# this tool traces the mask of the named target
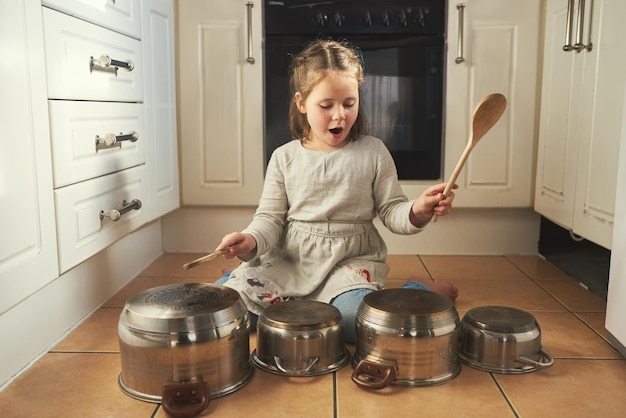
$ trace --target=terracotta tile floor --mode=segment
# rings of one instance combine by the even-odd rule
[[[404,417],[415,416],[438,417],[622,417],[626,411],[626,361],[605,339],[604,318],[605,304],[602,299],[587,291],[546,261],[534,256],[396,256],[389,256],[391,266],[388,287],[398,287],[410,275],[418,274],[436,281],[451,281],[459,287],[461,293],[456,305],[460,317],[471,307],[486,305],[505,305],[527,310],[534,314],[542,329],[542,345],[557,358],[554,366],[531,373],[519,375],[491,374],[464,365],[458,377],[442,385],[417,388],[390,387],[379,391],[365,391],[351,381],[352,366],[348,365],[335,373],[309,378],[287,378],[258,370],[248,383],[233,393],[213,400],[202,416],[221,417]],[[75,329],[0,394],[0,416],[5,417],[116,417],[149,418],[166,416],[159,405],[135,400],[122,393],[117,385],[120,363],[117,336],[117,321],[127,298],[140,290],[164,284],[214,281],[220,274],[226,260],[217,260],[186,271],[180,267],[199,254],[164,254]],[[251,350],[255,347],[256,336],[252,333]]]

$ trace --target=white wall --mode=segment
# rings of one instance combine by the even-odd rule
[[[441,218],[420,234],[409,236],[401,236],[390,233],[377,221],[377,226],[387,244],[389,254],[447,254],[472,255],[537,254],[539,235],[540,216],[531,209],[480,209],[454,208],[448,216]],[[217,246],[225,234],[243,229],[249,222],[256,209],[251,207],[190,207],[178,209],[162,218],[163,230],[163,244],[166,252],[209,252]]]

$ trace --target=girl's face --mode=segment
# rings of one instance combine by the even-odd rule
[[[358,82],[354,77],[338,74],[334,74],[322,79],[312,90],[305,101],[299,92],[295,94],[296,102],[301,113],[306,114],[311,130],[308,141],[304,141],[304,146],[309,149],[324,151],[328,151],[340,148],[346,145],[348,135],[358,116],[359,100]]]

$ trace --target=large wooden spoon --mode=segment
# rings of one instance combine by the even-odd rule
[[[467,145],[456,166],[443,192],[444,196],[448,196],[460,173],[472,150],[480,140],[498,121],[506,108],[507,102],[505,97],[502,94],[496,93],[485,96],[476,106],[473,112],[471,129],[469,139]],[[438,216],[434,215],[431,220],[433,223],[437,221]]]

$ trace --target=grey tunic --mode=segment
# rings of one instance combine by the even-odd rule
[[[267,305],[295,298],[303,298],[328,302],[341,293],[356,288],[381,289],[384,285],[388,269],[386,262],[387,249],[384,241],[372,223],[377,214],[390,231],[400,234],[414,234],[423,230],[412,225],[408,219],[413,202],[408,200],[401,189],[392,157],[383,142],[371,136],[364,136],[340,149],[327,152],[307,150],[297,139],[276,149],[268,164],[263,192],[253,220],[243,232],[251,234],[257,242],[256,253],[241,258],[244,262],[233,271],[225,285],[238,291],[251,312],[260,314]]]

